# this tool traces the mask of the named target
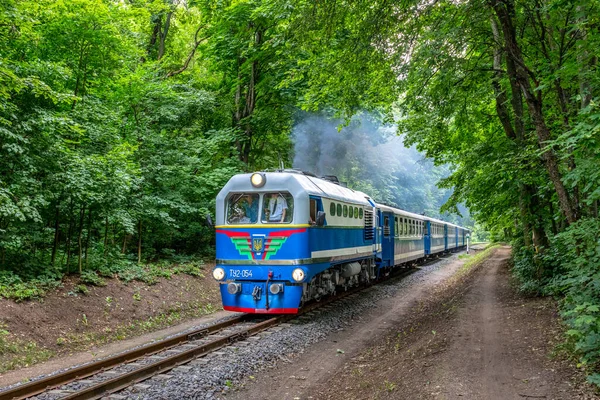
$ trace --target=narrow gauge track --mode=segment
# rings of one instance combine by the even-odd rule
[[[236,342],[313,311],[318,308],[338,301],[365,289],[364,285],[304,307],[298,314],[269,317],[246,314],[240,315],[208,327],[149,344],[139,348],[78,367],[0,392],[0,400],[11,400],[24,399],[44,393],[51,394],[53,399],[67,400],[99,399],[145,380],[155,375],[163,373]],[[407,276],[416,269],[401,269],[394,274],[379,281]],[[59,390],[52,389],[73,383],[81,387],[74,390],[67,389]],[[428,260],[420,265],[428,265],[436,260]]]

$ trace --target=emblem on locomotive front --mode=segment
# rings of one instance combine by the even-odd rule
[[[264,237],[253,237],[252,242],[253,240],[253,251],[256,253],[261,253],[264,249]]]

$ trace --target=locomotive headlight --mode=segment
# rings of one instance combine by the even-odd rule
[[[223,268],[218,267],[213,270],[213,275],[214,279],[218,281],[223,280],[225,276],[225,272]]]
[[[300,268],[295,268],[292,273],[292,277],[296,282],[300,282],[304,280],[305,278],[305,274],[304,270]]]
[[[251,183],[255,188],[259,188],[265,185],[266,181],[266,175],[262,173],[255,173],[251,175]]]

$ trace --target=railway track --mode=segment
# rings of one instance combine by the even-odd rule
[[[330,299],[309,305],[298,314],[269,317],[246,314],[195,331],[180,335],[101,360],[78,367],[0,392],[0,400],[13,400],[29,398],[43,393],[53,399],[72,400],[100,399],[157,375],[207,355],[231,344],[248,339],[259,333],[310,312],[319,307],[339,300],[359,291],[357,288]]]
[[[359,287],[330,298],[305,306],[297,315],[263,316],[244,314],[189,333],[182,334],[113,356],[5,390],[0,392],[0,400],[13,400],[29,398],[44,393],[44,398],[65,400],[80,399],[99,399],[198,359],[236,342],[245,341],[257,334],[314,311],[318,308],[337,302],[364,289],[364,287]],[[411,273],[414,269],[405,269],[387,278],[401,278]],[[436,261],[427,261],[425,265],[430,263]]]

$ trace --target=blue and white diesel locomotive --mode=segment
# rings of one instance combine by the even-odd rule
[[[253,313],[295,314],[306,301],[333,294],[338,290],[370,282],[393,269],[430,256],[464,247],[470,230],[449,223],[376,203],[367,194],[341,186],[334,177],[321,178],[296,170],[236,175],[231,178],[217,196],[216,223],[216,265],[212,274],[220,284],[223,306],[225,310]]]

